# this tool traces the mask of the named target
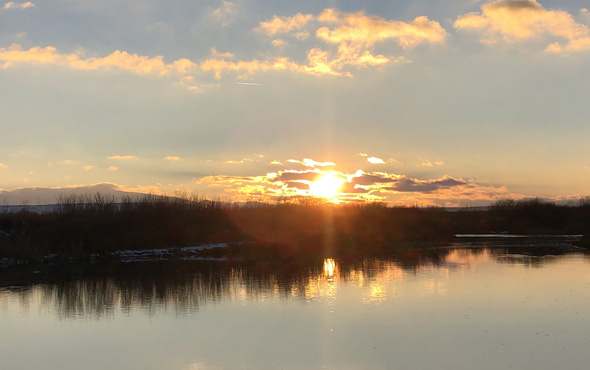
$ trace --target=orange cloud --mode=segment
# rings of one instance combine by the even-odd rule
[[[0,48],[0,59],[3,63],[1,68],[7,68],[18,63],[43,64],[53,64],[83,70],[92,70],[116,68],[133,72],[139,74],[148,74],[165,75],[172,72],[185,73],[189,70],[197,67],[196,64],[187,59],[180,59],[168,64],[164,63],[162,55],[150,58],[117,50],[105,57],[101,58],[93,58],[81,59],[79,54],[63,54],[58,52],[56,48],[50,46],[46,47],[32,47],[26,51],[18,44],[14,44],[7,48]]]
[[[400,205],[411,205],[420,204],[424,205],[455,206],[470,204],[488,204],[498,200],[507,198],[518,199],[525,198],[520,194],[511,193],[503,186],[498,187],[482,185],[474,182],[448,176],[444,176],[436,179],[418,179],[398,174],[382,172],[372,172],[366,173],[360,170],[352,174],[347,174],[336,171],[325,171],[316,168],[302,171],[285,170],[260,176],[209,176],[196,180],[197,184],[221,188],[236,201],[244,201],[251,200],[253,195],[263,202],[292,197],[304,197],[313,195],[312,189],[313,183],[326,175],[340,179],[344,182],[335,197],[341,202],[378,201]]]
[[[4,4],[3,9],[7,10],[10,9],[25,9],[36,6],[31,2],[18,3],[18,4],[11,1]]]
[[[547,51],[557,52],[567,50],[574,51],[590,49],[590,28],[582,24],[576,22],[570,14],[561,10],[547,10],[535,0],[498,0],[481,5],[481,13],[474,12],[458,17],[454,24],[455,28],[465,30],[474,30],[483,32],[482,42],[492,44],[501,39],[507,42],[537,38],[545,35],[567,39],[567,43],[553,42],[546,47]]]
[[[0,163],[0,168],[7,168],[9,167],[5,164],[1,162]]]
[[[354,66],[358,68],[373,66],[379,67],[389,63],[402,61],[404,58],[395,58],[382,55],[373,55],[373,49],[376,43],[392,40],[405,48],[409,48],[425,42],[432,43],[443,43],[447,35],[446,31],[442,28],[438,22],[429,20],[426,16],[416,17],[412,22],[390,21],[374,16],[367,16],[363,12],[353,13],[342,13],[333,9],[326,9],[318,16],[318,20],[338,24],[332,29],[326,26],[321,27],[316,30],[316,37],[328,43],[337,45],[337,54],[330,63],[332,70],[338,71],[347,66]]]
[[[376,43],[391,39],[406,48],[414,46],[424,42],[435,43],[442,43],[448,35],[438,22],[429,20],[426,16],[416,17],[412,22],[388,21],[376,16],[367,16],[363,12],[353,13],[342,13],[333,9],[326,9],[317,19],[339,24],[336,28],[321,27],[316,32],[317,37],[328,42],[343,45],[355,49],[360,49],[364,47],[371,47]]]
[[[94,169],[97,167],[93,165],[85,165],[81,167],[86,171],[89,171]]]
[[[138,157],[131,155],[112,155],[114,156],[109,156],[108,159],[115,160],[133,160],[138,159]]]
[[[286,17],[274,16],[271,20],[264,22],[260,22],[258,30],[262,31],[271,36],[280,33],[288,32],[295,29],[299,29],[306,25],[308,22],[314,18],[314,16],[310,14],[303,14],[299,13],[295,15],[290,17]]]
[[[270,35],[298,30],[291,35],[300,41],[309,38],[309,32],[305,30],[298,31],[313,20],[325,24],[337,24],[332,29],[325,25],[316,29],[315,34],[317,39],[331,45],[336,45],[338,50],[334,53],[321,47],[315,47],[307,51],[307,65],[300,65],[292,64],[291,70],[317,75],[352,76],[351,72],[344,70],[348,67],[362,68],[371,67],[380,67],[390,63],[399,62],[405,59],[373,53],[375,44],[389,40],[393,40],[406,49],[425,42],[432,43],[443,43],[447,34],[438,22],[430,20],[423,16],[415,18],[412,22],[388,21],[376,16],[367,16],[363,12],[353,13],[343,13],[333,9],[326,9],[318,16],[300,14],[290,17],[283,17],[275,16],[269,21],[260,23],[259,29]],[[273,40],[273,44],[282,44],[282,41]]]

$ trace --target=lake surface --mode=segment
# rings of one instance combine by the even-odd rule
[[[390,256],[352,261],[340,261],[328,258],[306,265],[271,266],[266,264],[243,266],[219,262],[157,262],[96,264],[84,266],[42,266],[5,269],[0,273],[0,368],[5,369],[363,369],[587,369],[590,362],[590,257],[561,240],[472,240],[424,250],[407,250]]]

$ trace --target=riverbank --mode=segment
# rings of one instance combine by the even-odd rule
[[[484,210],[456,210],[450,212],[442,208],[388,207],[382,204],[365,204],[335,205],[307,199],[298,203],[264,204],[260,203],[236,205],[194,198],[172,198],[149,196],[142,198],[117,201],[97,195],[93,198],[80,198],[66,199],[46,213],[26,211],[0,213],[0,259],[27,260],[34,261],[48,258],[73,259],[111,258],[128,256],[132,258],[146,258],[159,255],[201,258],[232,257],[250,259],[260,256],[271,260],[296,259],[337,255],[345,258],[382,253],[423,243],[447,243],[453,241],[456,235],[476,234],[507,235],[590,235],[590,205],[564,206],[539,201],[501,202]],[[210,251],[185,249],[191,246],[213,245],[230,242],[222,254],[213,247]],[[580,245],[588,245],[587,238],[582,238]]]

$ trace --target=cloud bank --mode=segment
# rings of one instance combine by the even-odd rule
[[[562,40],[551,43],[545,49],[552,52],[590,50],[590,28],[583,24],[577,23],[569,13],[561,10],[547,10],[535,0],[498,0],[481,5],[481,12],[468,13],[457,18],[453,26],[460,30],[479,31],[482,35],[481,42],[488,44],[494,44],[501,40],[508,42],[513,42],[531,39],[538,39],[544,37],[552,37]]]

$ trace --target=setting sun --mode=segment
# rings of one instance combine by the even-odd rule
[[[332,174],[325,174],[316,180],[310,183],[310,194],[313,196],[327,198],[333,198],[338,192],[344,183],[345,179],[337,177]]]

